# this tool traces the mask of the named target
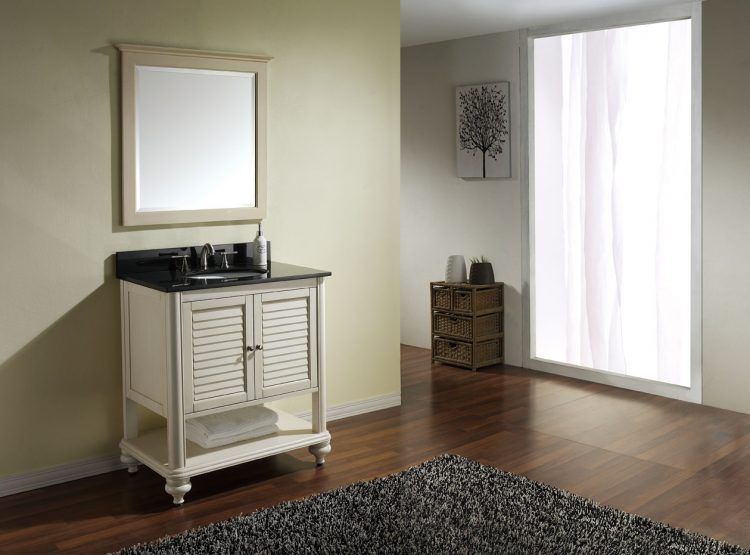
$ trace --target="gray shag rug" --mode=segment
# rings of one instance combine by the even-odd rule
[[[140,544],[120,551],[122,555],[148,554],[281,553],[481,553],[548,554],[576,553],[619,554],[749,554],[748,550],[594,503],[576,495],[454,455],[443,455],[399,473],[286,503],[149,543]]]

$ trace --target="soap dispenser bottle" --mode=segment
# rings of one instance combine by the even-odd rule
[[[258,268],[265,269],[267,268],[267,243],[266,239],[263,235],[262,227],[262,223],[259,223],[257,235],[253,243],[253,265]]]

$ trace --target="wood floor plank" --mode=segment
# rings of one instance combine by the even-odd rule
[[[441,453],[450,452],[529,477],[615,507],[735,543],[750,545],[750,416],[502,365],[475,372],[431,363],[429,350],[402,346],[402,406],[329,423],[334,445],[326,466],[317,469],[305,449],[196,477],[184,507],[172,507],[159,476],[144,468],[134,478],[121,471],[0,499],[0,553],[101,553],[331,489],[405,469]]]

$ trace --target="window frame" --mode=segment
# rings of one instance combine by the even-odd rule
[[[522,366],[536,370],[697,403],[702,403],[702,146],[702,7],[700,1],[689,3],[534,28],[523,30],[520,34],[521,108],[523,124],[521,129],[522,205]],[[534,335],[534,252],[534,110],[533,55],[534,39],[551,36],[678,20],[691,19],[691,74],[692,87],[691,110],[691,319],[690,386],[686,387],[587,367],[554,362],[536,357],[532,350]]]

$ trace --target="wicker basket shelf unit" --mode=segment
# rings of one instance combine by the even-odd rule
[[[487,285],[473,285],[465,283],[430,282],[431,303],[432,357],[433,362],[439,362],[474,369],[501,363],[504,359],[504,283],[498,283]]]

